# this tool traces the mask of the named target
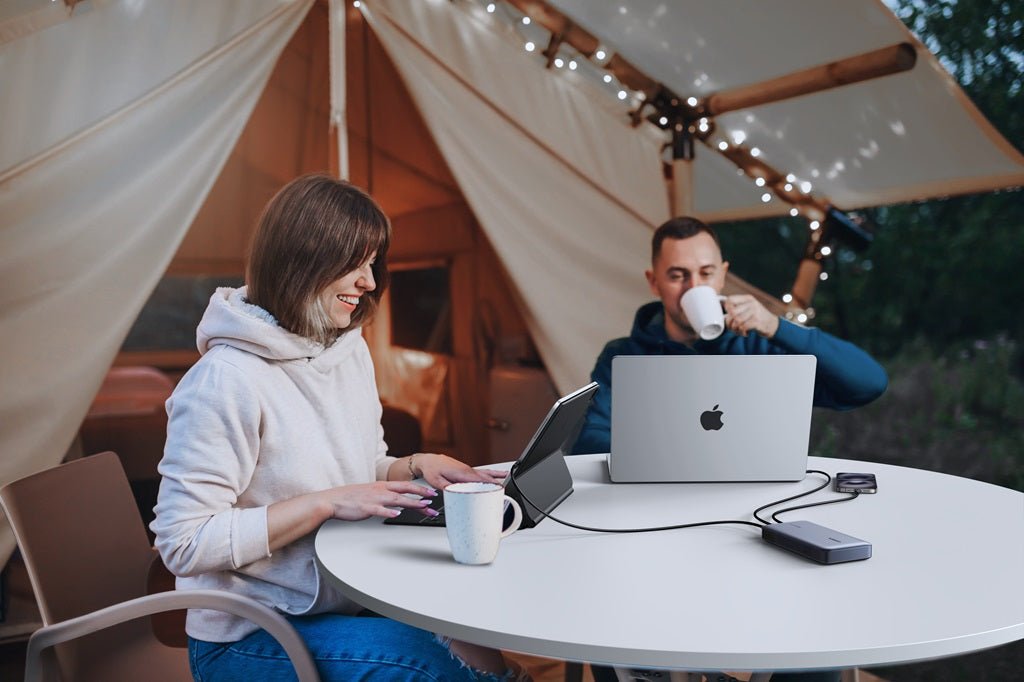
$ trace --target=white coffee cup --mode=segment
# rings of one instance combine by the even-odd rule
[[[444,511],[447,534],[453,557],[459,563],[476,565],[492,563],[497,556],[500,540],[519,529],[522,521],[522,510],[516,501],[504,494],[504,488],[499,484],[480,482],[453,483],[444,488]],[[512,523],[503,531],[504,501],[509,501],[514,513]]]
[[[721,303],[727,297],[719,295],[712,286],[700,285],[691,288],[682,295],[681,304],[683,311],[690,325],[702,340],[713,340],[722,334],[725,328],[724,314]]]

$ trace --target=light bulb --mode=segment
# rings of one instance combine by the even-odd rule
[[[791,208],[789,212],[790,216],[795,217],[799,215],[799,212],[797,208],[793,207],[794,208]]]
[[[725,151],[729,148],[729,144],[725,141],[723,140],[718,143],[718,147],[721,151]]]
[[[812,220],[809,225],[811,230],[817,230],[820,226],[820,222],[817,220]]]
[[[762,202],[766,203],[770,202],[772,197],[771,193],[767,192],[763,194],[761,198]]]
[[[531,41],[529,41],[525,43],[524,48],[527,52],[533,52],[535,49],[535,44]]]
[[[793,299],[792,295],[789,293],[787,293],[782,296],[782,301],[786,303],[790,303]]]
[[[751,156],[755,157],[755,158],[760,156],[761,152],[761,151],[758,147],[754,147],[750,149]]]
[[[823,246],[820,251],[822,256],[826,256],[831,255],[832,251],[831,247],[827,246]]]
[[[766,180],[762,177],[756,177],[755,182],[756,186],[761,187],[765,186],[766,182]]]
[[[625,90],[620,90],[617,95],[619,100],[624,100],[627,98],[628,94]]]
[[[524,25],[528,25],[532,22],[531,21],[530,17],[526,16],[525,15],[522,19],[523,26]]]
[[[687,98],[687,104],[692,107],[696,106],[698,103],[698,101],[696,97],[691,96]]]
[[[603,79],[604,83],[611,83],[613,77],[609,74],[604,74]]]

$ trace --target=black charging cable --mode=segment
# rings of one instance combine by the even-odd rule
[[[813,503],[790,507],[776,511],[772,515],[772,519],[777,522],[782,522],[778,517],[779,514],[805,508],[837,503],[850,501],[859,497],[861,493],[857,491],[854,491],[847,497],[828,500]]]
[[[562,525],[585,531],[609,533],[631,533],[654,532],[704,526],[733,524],[746,525],[760,529],[765,526],[772,525],[770,521],[763,520],[758,514],[762,510],[815,493],[828,485],[832,478],[827,472],[816,470],[807,470],[807,473],[814,473],[824,475],[827,479],[822,485],[807,491],[763,505],[754,511],[753,515],[760,523],[742,520],[721,520],[698,522],[655,527],[618,529],[600,528],[586,526],[565,521],[553,516],[532,502],[525,494],[520,486],[516,485],[516,490],[523,500],[544,517]],[[786,512],[809,507],[848,501],[859,496],[859,493],[854,493],[849,497],[830,500],[786,508],[775,512],[772,517],[776,522],[780,522],[776,515]],[[518,461],[511,467],[509,474],[510,482],[515,485],[519,465]]]

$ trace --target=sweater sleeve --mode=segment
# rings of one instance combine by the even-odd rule
[[[240,370],[225,363],[201,363],[184,377],[167,402],[168,430],[164,456],[159,465],[161,481],[152,529],[156,535],[156,546],[168,570],[179,576],[190,576],[207,572],[236,569],[269,556],[266,506],[246,508],[237,506],[238,498],[250,483],[258,457],[260,420],[260,405]]]
[[[819,329],[803,327],[781,319],[778,330],[770,342],[790,354],[811,354],[817,358],[814,405],[839,410],[851,409],[867,404],[882,395],[888,386],[888,377],[882,366],[864,351],[855,345],[831,335]]]
[[[376,481],[386,481],[390,467],[395,462],[397,458],[387,455],[388,447],[385,440],[386,435],[381,422],[383,410],[380,400],[376,382],[374,365],[364,338],[360,343],[355,352],[364,371],[368,391],[372,396],[372,405],[375,412],[376,432],[376,446],[373,455]]]
[[[597,382],[599,386],[588,409],[582,429],[572,450],[572,454],[606,453],[610,451],[611,389],[611,362],[613,357],[619,353],[615,342],[610,342],[604,348],[598,358],[591,374],[591,380]]]

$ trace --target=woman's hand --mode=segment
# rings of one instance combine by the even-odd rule
[[[429,505],[430,499],[438,494],[436,490],[406,481],[379,481],[372,483],[341,486],[322,492],[331,506],[331,518],[353,521],[362,520],[371,516],[394,517],[400,513],[398,507],[423,509]],[[421,499],[407,496],[409,493],[420,496]]]
[[[482,482],[502,484],[506,476],[506,472],[492,469],[475,469],[464,463],[446,455],[431,453],[416,453],[411,456],[411,467],[418,476],[423,478],[432,486],[440,490],[452,483],[461,482]]]
[[[406,481],[379,481],[374,483],[347,485],[298,496],[272,504],[267,509],[268,543],[271,552],[315,531],[324,521],[333,518],[356,521],[372,516],[393,517],[398,515],[397,507],[425,509],[430,499],[438,494],[435,490]],[[418,495],[423,499],[408,497],[407,493]],[[436,514],[432,509],[424,512]]]

